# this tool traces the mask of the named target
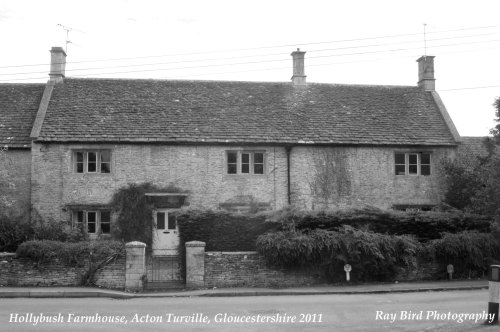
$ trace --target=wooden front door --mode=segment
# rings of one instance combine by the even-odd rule
[[[158,256],[165,256],[178,255],[179,239],[179,234],[176,217],[173,209],[158,209],[153,211],[153,255]]]

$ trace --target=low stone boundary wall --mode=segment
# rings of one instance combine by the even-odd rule
[[[57,262],[47,263],[40,265],[28,259],[19,257],[15,254],[9,253],[0,253],[0,286],[76,286],[81,285],[82,278],[89,266],[75,267],[69,267],[62,263]],[[118,258],[97,272],[95,277],[96,285],[113,289],[123,289],[125,286],[125,256]]]
[[[268,266],[263,257],[256,252],[205,252],[205,287],[286,287],[312,285],[326,282],[321,276],[320,271],[316,271],[312,269],[284,269]]]

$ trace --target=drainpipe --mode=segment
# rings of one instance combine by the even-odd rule
[[[292,147],[293,146],[285,146],[287,163],[287,189],[288,205],[291,205],[291,181],[290,162],[290,155]]]

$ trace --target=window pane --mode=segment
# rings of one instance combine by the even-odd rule
[[[421,175],[430,175],[430,165],[421,165]]]
[[[236,174],[237,172],[237,165],[235,164],[228,164],[228,174]]]
[[[227,155],[227,170],[228,174],[237,174],[237,153],[235,152],[228,152]]]
[[[412,165],[410,164],[415,164],[416,166],[417,162],[418,158],[417,159],[417,154],[409,154],[409,164]]]
[[[87,172],[96,172],[97,168],[97,156],[96,152],[88,152],[87,155],[88,161],[87,168]]]
[[[418,165],[409,165],[409,174],[417,174],[418,167],[416,166]]]
[[[264,174],[264,160],[263,153],[254,153],[253,157],[254,161],[254,174]]]
[[[96,233],[96,212],[87,212],[87,227],[88,233]]]
[[[109,211],[101,211],[100,225],[101,233],[105,234],[110,233],[110,228],[111,222],[110,224],[111,219],[111,215]]]
[[[422,153],[421,156],[421,163],[422,165],[426,164],[426,165],[430,164],[430,154],[426,153]]]
[[[110,164],[108,163],[101,163],[101,173],[110,173]]]
[[[250,154],[248,153],[242,153],[241,156],[241,173],[245,173],[246,174],[250,173]]]
[[[235,152],[229,152],[227,153],[228,163],[237,163],[237,153]]]
[[[171,230],[175,230],[176,228],[176,215],[173,213],[168,213],[168,229]]]
[[[73,214],[73,227],[81,228],[82,224],[84,220],[84,212],[82,211],[74,211]]]
[[[405,154],[402,154],[399,153],[395,154],[395,164],[405,164]]]
[[[241,167],[241,173],[245,173],[248,174],[249,172],[250,167],[249,166],[251,165],[247,164],[242,164]]]
[[[264,160],[263,153],[254,153],[254,163],[256,163],[263,164]]]
[[[110,151],[101,151],[101,155],[100,153],[101,159],[101,163],[109,163],[110,161]]]
[[[110,173],[110,152],[108,151],[101,151],[100,154],[100,172],[103,173]]]
[[[84,165],[84,156],[83,152],[76,152],[75,154],[75,158],[76,172],[79,173],[83,173]]]
[[[395,168],[395,174],[398,175],[405,175],[405,165],[396,165]]]
[[[264,168],[262,164],[255,164],[254,167],[254,174],[264,174]]]
[[[165,213],[163,212],[157,212],[157,229],[165,229]]]
[[[88,159],[89,163],[92,162],[92,163],[96,163],[97,159],[97,155],[96,152],[88,152]]]

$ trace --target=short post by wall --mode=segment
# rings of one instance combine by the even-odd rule
[[[197,241],[193,241],[185,243],[186,249],[186,288],[195,288],[204,287],[205,263],[205,242]]]
[[[146,244],[138,241],[134,241],[132,242],[126,243],[125,247],[126,249],[126,259],[125,282],[125,290],[128,291],[134,291],[134,292],[143,290],[143,277],[146,273],[145,256],[145,252]]]

